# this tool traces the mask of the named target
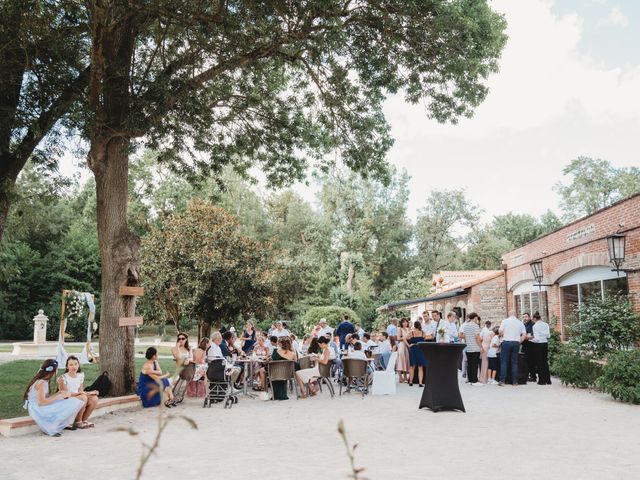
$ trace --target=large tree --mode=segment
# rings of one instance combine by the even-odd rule
[[[0,109],[0,240],[2,238],[11,204],[15,196],[15,186],[17,178],[29,159],[42,164],[50,164],[59,153],[59,136],[61,120],[67,119],[82,96],[88,81],[88,30],[86,12],[81,2],[73,0],[4,0],[0,4]]]
[[[566,222],[588,215],[617,201],[634,194],[640,192],[640,168],[636,167],[622,168],[613,167],[608,160],[596,159],[580,156],[569,163],[563,170],[563,174],[570,177],[570,182],[566,185],[559,181],[553,188],[561,196],[561,206]]]
[[[497,69],[497,60],[506,40],[504,20],[482,0],[435,0],[430,2],[325,0],[259,2],[255,1],[92,0],[88,2],[91,65],[84,132],[91,143],[87,162],[96,179],[98,235],[102,264],[101,367],[111,373],[115,394],[130,390],[133,383],[133,329],[118,327],[118,317],[132,315],[136,302],[119,296],[118,286],[139,284],[138,240],[127,225],[127,180],[130,155],[140,139],[160,152],[159,160],[188,175],[219,172],[229,164],[242,173],[257,164],[272,185],[303,178],[309,166],[327,171],[337,160],[351,169],[384,179],[387,173],[385,155],[392,143],[381,106],[387,94],[402,91],[409,102],[425,102],[431,116],[441,122],[470,114],[486,95],[485,78]]]

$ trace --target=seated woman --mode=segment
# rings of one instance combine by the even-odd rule
[[[266,373],[265,369],[260,362],[256,361],[253,364],[254,377],[254,381],[259,378],[259,386],[254,388],[254,390],[259,391],[264,391],[266,387]],[[262,336],[258,336],[257,342],[254,346],[253,350],[253,354],[261,359],[264,359],[267,363],[269,360],[269,348],[265,344],[265,338]]]
[[[178,332],[176,344],[171,350],[176,366],[176,371],[179,372],[179,378],[173,386],[174,400],[174,406],[182,402],[188,385],[195,373],[195,366],[193,362],[193,357],[191,348],[188,342],[188,333]]]
[[[306,385],[313,381],[314,385],[310,386],[310,391],[312,395],[316,394],[318,390],[317,384],[314,380],[320,376],[319,368],[319,364],[326,365],[330,363],[330,355],[329,340],[325,337],[320,337],[317,339],[313,339],[317,347],[315,349],[313,341],[309,348],[309,352],[315,361],[315,365],[313,367],[299,370],[296,375],[301,382]]]
[[[57,360],[45,360],[36,374],[29,383],[23,395],[29,414],[43,432],[50,436],[60,436],[63,429],[72,424],[74,420],[82,422],[80,414],[85,405],[86,396],[76,394],[66,391],[49,395],[49,380],[55,375],[58,365]]]
[[[161,389],[166,397],[165,406],[169,408],[174,406],[174,397],[167,374],[163,373],[157,361],[157,350],[153,347],[149,347],[145,354],[147,360],[144,364],[141,370],[137,386],[137,393],[141,400],[144,408],[154,407],[159,405],[161,401]]]
[[[272,361],[286,360],[295,361],[297,360],[297,355],[292,347],[290,338],[287,336],[283,336],[278,339],[278,346],[274,351],[271,358]],[[287,386],[285,381],[274,381],[273,384],[273,397],[277,400],[288,400],[287,391]],[[296,374],[295,378],[302,392],[301,397],[306,398],[304,392],[305,388],[299,377]]]
[[[198,382],[205,377],[207,371],[208,365],[206,361],[207,350],[209,349],[210,344],[210,340],[207,336],[201,339],[199,344],[193,355],[193,360],[195,367],[194,375],[187,388],[187,395],[190,397],[198,397]],[[206,395],[206,387],[205,385],[202,396]]]
[[[64,374],[58,378],[58,388],[61,393],[67,391],[73,394],[84,394],[87,399],[83,408],[78,414],[78,420],[74,424],[75,427],[81,429],[94,427],[93,423],[88,421],[98,402],[98,391],[84,391],[84,374],[81,369],[80,363],[77,357],[70,355],[67,359]]]

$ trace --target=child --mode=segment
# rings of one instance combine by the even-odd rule
[[[22,398],[26,401],[26,407],[30,415],[42,431],[49,436],[59,437],[64,429],[75,421],[81,421],[79,415],[85,405],[86,397],[82,394],[74,394],[68,391],[59,392],[49,396],[49,380],[55,375],[58,365],[57,360],[45,360],[36,374],[29,383]]]
[[[175,406],[173,393],[169,383],[168,374],[163,373],[157,361],[157,350],[153,347],[149,347],[145,353],[146,361],[141,370],[137,387],[137,392],[142,402],[144,408],[154,407],[159,405],[161,401],[161,392],[160,385],[167,398],[164,404],[168,408]]]
[[[83,384],[84,382],[84,373],[82,372],[78,358],[74,356],[68,356],[66,363],[65,373],[58,378],[58,388],[60,392],[68,391],[73,394],[84,394],[87,399],[83,408],[79,413],[75,423],[74,427],[82,429],[94,427],[93,423],[88,421],[98,402],[98,391],[93,391],[85,392]]]
[[[490,346],[488,350],[488,383],[493,384],[497,383],[495,379],[497,371],[498,363],[497,353],[499,349],[500,345],[500,339],[498,333],[498,327],[497,327],[492,331],[494,335],[491,339]]]

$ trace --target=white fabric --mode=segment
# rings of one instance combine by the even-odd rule
[[[397,352],[393,352],[390,357],[386,370],[373,372],[372,393],[374,395],[396,394],[396,379],[395,366],[397,358]]]
[[[46,397],[49,393],[48,383],[43,380],[37,380],[31,387],[28,393],[27,409],[29,414],[41,430],[48,435],[55,435],[62,432],[65,427],[73,423],[75,417],[84,405],[84,402],[78,398],[73,397],[57,400],[47,405],[39,405],[38,400],[38,394],[35,386],[42,383]]]
[[[550,329],[548,324],[541,320],[535,322],[533,329],[533,336],[532,343],[547,343],[550,336]]]
[[[223,358],[222,350],[221,349],[219,345],[217,345],[213,342],[212,341],[209,349],[207,353],[207,360],[211,360],[216,359]]]
[[[442,319],[437,323],[436,340],[437,342],[441,342],[448,343],[452,341],[451,333],[450,324],[447,320]],[[441,329],[445,331],[444,335],[439,334]],[[456,333],[458,329],[454,326]]]
[[[510,317],[502,321],[499,331],[503,334],[503,341],[520,341],[521,335],[526,334],[526,329],[522,321],[515,317]]]
[[[279,338],[287,336],[287,337],[290,336],[290,332],[288,330],[284,329],[280,330],[277,329],[273,331],[271,335],[276,337]]]
[[[388,325],[386,331],[389,336],[397,336],[397,326],[392,323],[393,324]]]
[[[333,334],[333,330],[330,326],[326,326],[326,327],[321,328],[319,332],[318,331],[318,336],[326,336],[327,334],[331,335]]]
[[[62,377],[66,385],[68,390],[72,393],[79,393],[80,389],[84,382],[84,373],[82,372],[77,373],[75,378],[71,377],[69,373],[65,373]]]
[[[363,350],[354,350],[354,351],[348,353],[348,358],[352,358],[357,359],[367,360],[367,358]]]
[[[389,353],[393,350],[392,349],[391,344],[389,340],[383,340],[378,346],[378,353],[382,354]]]
[[[488,358],[496,358],[497,356],[497,350],[500,344],[500,339],[498,335],[497,335],[492,338],[487,354]]]

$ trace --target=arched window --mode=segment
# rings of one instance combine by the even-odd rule
[[[584,300],[592,297],[603,299],[608,295],[619,294],[628,294],[628,283],[626,273],[612,271],[611,267],[605,266],[593,266],[584,268],[571,272],[560,279],[559,283],[561,294],[561,313],[563,336],[568,337],[570,333],[567,328],[575,319],[575,311]]]
[[[532,314],[536,312],[540,313],[543,320],[548,321],[548,312],[546,287],[542,287],[534,286],[534,280],[518,283],[513,290],[515,308],[518,316],[521,317],[523,313],[527,313]]]

